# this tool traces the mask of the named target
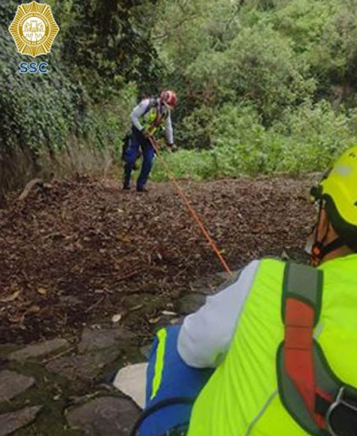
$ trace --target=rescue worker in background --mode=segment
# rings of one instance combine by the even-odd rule
[[[242,270],[236,281],[217,295],[208,298],[206,304],[197,312],[185,318],[178,335],[177,345],[178,355],[187,366],[196,369],[213,368],[214,372],[195,400],[187,432],[188,436],[353,436],[357,435],[357,228],[357,146],[347,151],[311,192],[318,210],[317,222],[309,242],[314,267],[272,259],[255,260]],[[162,401],[171,401],[162,394],[167,385],[163,354],[170,344],[164,344],[166,336],[160,331],[158,335],[158,354],[164,369],[161,376],[156,368],[152,378],[161,384],[153,383],[154,395],[149,385],[149,398],[154,411],[156,395]],[[143,422],[141,435],[154,436]],[[166,377],[175,379],[172,370]],[[168,415],[169,407],[162,411]],[[174,396],[183,397],[179,391]],[[165,429],[169,435],[172,429]]]
[[[139,105],[135,107],[131,114],[132,128],[132,134],[127,147],[124,153],[125,169],[123,190],[130,190],[131,180],[131,174],[134,168],[135,163],[141,152],[143,159],[141,172],[137,181],[137,192],[147,192],[145,187],[152,167],[155,151],[150,141],[150,137],[154,136],[160,128],[164,127],[168,145],[171,149],[174,148],[174,137],[171,116],[171,112],[177,104],[177,97],[175,91],[162,91],[160,98],[154,99],[148,98],[143,100]]]

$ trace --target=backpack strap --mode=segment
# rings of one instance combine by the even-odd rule
[[[283,285],[282,316],[285,327],[285,339],[278,349],[277,360],[277,368],[279,392],[281,400],[285,408],[299,425],[311,435],[320,436],[330,435],[337,436],[357,436],[357,407],[353,410],[357,400],[357,390],[346,385],[333,373],[326,360],[322,349],[314,338],[314,329],[319,322],[323,292],[323,272],[314,268],[289,262],[285,269]]]
[[[143,115],[144,116],[148,114],[151,110],[153,108],[157,108],[159,105],[159,101],[158,103],[157,99],[152,98],[148,98],[149,102],[147,107]]]

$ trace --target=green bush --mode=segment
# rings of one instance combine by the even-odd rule
[[[219,115],[212,121],[212,129],[215,125],[215,147],[209,150],[198,151],[188,150],[181,150],[173,155],[166,155],[169,165],[177,177],[204,179],[223,177],[236,177],[244,175],[253,176],[283,173],[293,175],[298,175],[307,172],[323,171],[345,149],[356,144],[357,126],[357,109],[336,116],[328,102],[322,101],[315,105],[307,103],[293,110],[287,110],[284,114],[281,122],[269,129],[263,127],[259,116],[251,106],[234,107],[227,104]],[[154,172],[154,180],[167,180],[164,167],[158,162]]]
[[[242,101],[250,101],[262,116],[265,125],[270,125],[280,117],[285,108],[297,105],[312,96],[315,88],[315,82],[309,75],[308,65],[294,53],[292,41],[267,26],[260,25],[253,28],[243,29],[233,41],[229,49],[223,52],[202,53],[190,67],[188,71],[188,77],[195,92],[200,93],[203,99],[215,106],[219,106],[228,101],[238,103]]]

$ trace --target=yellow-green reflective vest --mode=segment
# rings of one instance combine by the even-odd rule
[[[157,137],[157,135],[161,134],[164,129],[163,125],[167,119],[168,113],[162,114],[160,114],[160,111],[158,106],[153,106],[155,107],[151,107],[149,111],[145,114],[144,113],[142,125],[145,130],[149,130],[151,135],[155,137]]]
[[[284,337],[284,327],[281,314],[283,279],[285,264],[280,261],[268,259],[261,262],[252,288],[237,326],[230,349],[224,361],[218,368],[198,398],[194,406],[188,436],[304,436],[308,435],[294,420],[285,409],[280,400],[277,386],[276,359],[277,350]],[[357,254],[325,262],[320,268],[324,273],[323,297],[320,320],[315,333],[333,372],[344,382],[357,387]]]

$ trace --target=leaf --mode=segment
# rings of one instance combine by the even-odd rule
[[[39,306],[35,305],[31,306],[26,312],[26,315],[31,314],[35,314],[39,313],[41,309],[40,308]]]
[[[36,291],[41,295],[45,295],[47,294],[47,290],[43,288],[40,288]]]
[[[139,310],[145,306],[142,304],[138,304],[140,305],[134,306],[134,307],[129,309],[129,312],[131,312]]]
[[[121,318],[122,320],[122,316],[121,314],[117,314],[112,317],[112,321],[113,323],[117,323],[120,322]]]
[[[161,318],[161,316],[155,318],[149,319],[149,323],[151,324],[155,324],[159,322]]]
[[[131,242],[131,238],[128,236],[125,236],[117,238],[122,242],[128,244],[132,243]]]
[[[169,311],[164,311],[163,310],[162,315],[167,316],[177,316],[177,313]]]
[[[25,319],[25,315],[23,314],[24,315],[16,316],[8,316],[8,318],[9,322],[14,323],[23,323]]]
[[[0,300],[0,301],[4,303],[11,302],[15,301],[19,296],[21,293],[21,291],[17,291],[15,292],[11,295]]]

